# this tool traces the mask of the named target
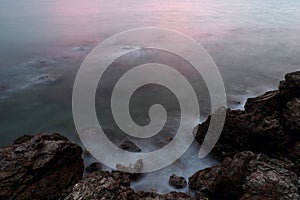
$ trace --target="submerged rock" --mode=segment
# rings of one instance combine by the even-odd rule
[[[199,171],[189,178],[189,187],[192,189],[198,189],[200,194],[213,199],[231,200],[240,199],[289,199],[294,200],[299,199],[298,183],[298,179],[296,174],[290,171],[291,165],[276,159],[272,159],[265,155],[261,154],[255,154],[251,152],[242,152],[235,155],[233,158],[227,157],[220,166],[214,167]]]
[[[122,142],[119,146],[121,149],[131,152],[141,152],[141,149],[133,142],[129,140],[126,140]]]
[[[83,161],[81,157],[82,151],[81,147],[71,142],[66,138],[58,134],[46,135],[48,134],[41,134],[34,136],[26,136],[16,139],[13,145],[0,148],[0,160],[1,164],[0,173],[0,199],[58,199],[65,195],[72,186],[82,177],[83,169]]]
[[[169,183],[170,185],[175,187],[178,188],[185,188],[187,184],[187,183],[184,177],[177,176],[174,174],[172,174],[169,178]]]

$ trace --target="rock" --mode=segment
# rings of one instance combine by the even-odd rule
[[[85,172],[89,174],[97,171],[101,171],[102,167],[102,164],[98,162],[94,162],[92,163],[88,166],[85,168]]]
[[[56,199],[60,198],[82,177],[83,169],[83,161],[81,157],[82,151],[81,147],[71,142],[65,137],[58,134],[46,135],[48,134],[41,134],[34,136],[24,136],[16,140],[13,145],[0,148],[0,161],[1,165],[0,170],[0,199]]]
[[[214,167],[207,168],[203,170],[201,170],[197,172],[190,177],[189,176],[188,182],[189,188],[193,190],[200,190],[200,188],[202,192],[211,193],[212,188],[214,188],[214,186],[215,180],[218,175],[220,170],[220,166],[212,166]]]
[[[172,174],[169,178],[169,183],[170,185],[175,187],[178,188],[185,188],[187,184],[187,183],[184,177],[177,176],[174,174]]]
[[[124,150],[131,152],[141,152],[141,150],[136,144],[129,140],[126,140],[120,144],[119,147]]]
[[[126,199],[135,200],[171,200],[175,199],[182,200],[194,200],[194,198],[186,194],[182,193],[172,192],[167,194],[161,195],[156,193],[150,192],[141,192],[135,193],[130,187],[130,174],[123,172],[116,171],[110,172],[98,171],[88,175],[85,179],[80,181],[73,187],[72,191],[64,200],[75,200],[79,199],[83,200],[96,199],[101,199],[128,200]]]
[[[298,134],[300,133],[300,98],[294,98],[286,104],[286,108],[284,112],[285,126],[287,129],[289,131],[293,133]]]
[[[122,171],[130,173],[139,173],[141,172],[143,168],[143,164],[142,159],[137,160],[135,163],[128,165],[130,166],[126,166],[120,163],[118,163],[116,164],[116,168],[118,171]]]
[[[291,163],[270,158],[263,154],[255,154],[251,152],[242,152],[235,155],[233,158],[229,157],[225,158],[221,165],[206,169],[198,172],[189,178],[189,186],[193,187],[190,189],[199,189],[201,196],[203,193],[213,199],[231,199],[229,200],[240,199],[299,199],[298,183],[298,179],[296,174],[290,171]]]
[[[262,153],[276,157],[285,157],[292,160],[294,162],[300,162],[298,159],[287,150],[296,143],[300,141],[300,137],[298,136],[299,128],[298,130],[300,120],[299,116],[300,104],[299,100],[300,98],[300,72],[295,72],[285,75],[285,81],[280,82],[279,90],[269,92],[257,97],[248,99],[245,105],[245,111],[227,109],[225,123],[220,137],[212,152],[223,159],[228,156],[232,156],[238,152],[243,151],[252,151],[256,153]],[[206,134],[210,120],[210,116],[205,122],[198,126],[195,138],[199,143],[202,143]]]
[[[129,199],[135,193],[130,187],[130,182],[129,175],[123,172],[104,172],[98,171],[88,175],[85,179],[80,181],[73,187],[72,192],[64,200],[76,200],[80,199],[82,200],[99,199],[103,199],[103,200],[107,199],[122,200]]]
[[[133,200],[195,200],[195,198],[188,195],[184,193],[176,192],[171,192],[167,194],[161,195],[156,193],[150,192],[140,192],[136,194],[135,194],[130,198]]]
[[[300,71],[295,72],[289,73],[285,75],[285,80],[280,82],[279,87],[280,95],[282,104],[287,104],[285,103],[296,97],[299,97],[300,93]]]

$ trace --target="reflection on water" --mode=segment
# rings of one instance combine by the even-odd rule
[[[164,1],[150,0],[141,1],[137,0],[126,2],[119,0],[89,0],[85,1],[75,0],[50,0],[46,1],[30,0],[2,0],[0,8],[0,136],[0,145],[6,145],[18,136],[25,134],[32,134],[40,132],[61,132],[73,140],[78,141],[73,123],[71,109],[71,98],[73,81],[77,70],[87,53],[100,42],[113,34],[133,28],[144,26],[152,26],[165,27],[177,30],[191,36],[203,45],[210,54],[218,66],[224,78],[230,107],[241,107],[247,97],[254,96],[267,90],[276,88],[279,80],[283,78],[283,74],[300,68],[300,2],[296,0],[263,1],[255,0],[251,1],[239,0],[218,1],[192,0],[184,1],[168,0]],[[172,171],[177,170],[178,174],[186,176],[191,175],[192,171],[212,164],[212,160],[198,161],[196,157],[191,157],[198,147],[190,149],[189,153],[172,166],[154,174],[149,174],[147,178],[155,176],[167,176]],[[157,185],[157,179],[153,179],[150,183],[139,182],[134,184],[137,189],[143,188],[147,184]],[[136,100],[136,113],[143,111],[143,101]],[[100,105],[98,111],[104,113],[106,108]],[[161,192],[171,189],[167,186],[162,188]],[[172,114],[176,122],[176,112]],[[192,166],[189,170],[185,170],[186,166]],[[124,50],[134,47],[126,46]]]

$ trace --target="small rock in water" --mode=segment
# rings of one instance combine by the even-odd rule
[[[131,152],[141,152],[141,150],[136,144],[129,140],[126,140],[120,144],[119,147],[124,150]]]
[[[34,84],[49,84],[54,83],[60,80],[61,76],[60,74],[42,74],[44,75],[40,75],[34,78],[33,81]]]
[[[178,188],[185,188],[187,184],[187,183],[184,177],[177,176],[174,174],[172,174],[169,178],[169,183],[170,185],[175,187]]]
[[[85,168],[86,173],[90,173],[89,174],[94,172],[97,171],[101,171],[102,168],[101,163],[97,162],[94,162],[92,163],[88,166]]]

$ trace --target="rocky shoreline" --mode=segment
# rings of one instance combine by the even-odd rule
[[[168,182],[175,187],[180,188],[186,185],[195,192],[194,196],[178,192],[172,192],[163,195],[151,192],[135,192],[130,186],[132,175],[124,172],[116,171],[109,172],[101,170],[100,166],[95,163],[85,169],[87,175],[83,175],[84,169],[81,147],[71,142],[65,137],[58,134],[41,134],[34,136],[24,136],[15,140],[12,145],[0,148],[0,199],[58,199],[73,200],[104,199],[123,199],[166,200],[177,199],[186,200],[190,199],[229,200],[241,199],[246,200],[300,199],[299,193],[300,189],[300,71],[286,74],[285,80],[280,82],[279,89],[275,91],[271,91],[255,98],[248,99],[244,110],[227,110],[226,121],[220,138],[213,150],[213,154],[223,159],[221,164],[196,172],[187,181],[182,177],[178,177],[173,173]],[[208,119],[197,127],[196,140],[202,144],[210,119]],[[134,147],[133,151],[137,153],[140,149],[128,140],[120,146],[130,151],[130,146]]]

